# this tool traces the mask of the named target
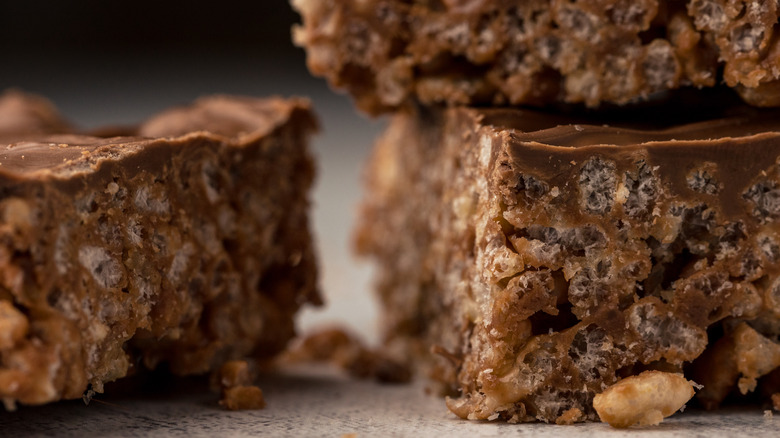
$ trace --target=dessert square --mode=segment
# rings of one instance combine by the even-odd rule
[[[294,333],[293,317],[301,305],[320,303],[316,282],[316,263],[308,221],[309,193],[315,170],[306,142],[317,126],[307,100],[259,99],[214,96],[157,115],[135,129],[135,136],[103,138],[39,130],[41,123],[27,123],[36,129],[2,134],[0,153],[0,396],[10,408],[17,402],[33,404],[81,397],[86,390],[101,392],[105,383],[165,363],[174,374],[204,373],[229,360],[245,357],[267,358],[283,349]],[[14,108],[15,114],[35,103],[35,99],[12,93],[0,98],[0,108]],[[13,99],[22,105],[4,106],[5,99]]]
[[[743,112],[725,118],[680,125],[678,119],[657,119],[658,113],[632,113],[615,126],[592,123],[593,119],[525,110],[417,107],[414,111],[397,113],[379,140],[367,170],[367,188],[356,238],[358,250],[378,263],[377,286],[383,309],[387,348],[406,353],[443,384],[449,409],[460,417],[478,420],[567,422],[598,419],[592,403],[594,396],[619,380],[649,370],[680,373],[704,386],[698,397],[708,407],[717,406],[731,391],[772,393],[780,391],[776,378],[759,380],[780,365],[780,201],[780,132],[777,112]]]

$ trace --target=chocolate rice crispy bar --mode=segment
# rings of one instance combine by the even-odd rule
[[[132,137],[102,138],[64,133],[68,130],[40,99],[12,93],[0,97],[0,120],[13,116],[27,121],[2,128],[0,151],[0,397],[10,409],[15,403],[34,404],[81,397],[86,390],[101,392],[105,383],[165,362],[174,374],[202,373],[218,368],[223,362],[247,356],[264,359],[283,349],[294,333],[293,316],[302,304],[320,304],[316,283],[316,267],[307,215],[314,168],[306,143],[317,126],[307,100],[257,99],[218,96],[201,99],[190,106],[169,110],[143,123]]]
[[[606,103],[622,104],[680,87],[712,87],[723,82],[737,91],[747,102],[760,106],[780,106],[780,40],[775,36],[780,8],[775,0],[437,0],[291,0],[304,22],[294,30],[294,42],[307,49],[309,69],[316,75],[326,77],[332,86],[354,95],[358,107],[372,115],[393,110],[412,100],[423,104],[476,105],[544,105],[557,102],[580,103],[593,107]]]
[[[687,123],[678,118],[665,122],[635,113],[614,126],[603,125],[604,114],[593,117],[541,113],[529,110],[420,107],[397,113],[378,142],[366,173],[368,186],[356,239],[359,252],[376,260],[387,346],[394,351],[403,351],[444,385],[449,409],[460,417],[477,420],[569,422],[597,419],[592,398],[621,379],[649,370],[682,374],[704,387],[697,396],[706,407],[715,407],[731,393],[780,393],[780,148],[780,115],[775,111],[758,112],[747,107],[725,118]]]

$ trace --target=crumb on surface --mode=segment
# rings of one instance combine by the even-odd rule
[[[350,376],[362,379],[374,379],[383,383],[408,383],[412,377],[412,373],[408,365],[392,357],[377,349],[372,349],[365,346],[361,339],[340,327],[333,327],[316,330],[308,335],[296,340],[280,359],[280,362],[294,363],[307,362],[328,362],[348,372]]]
[[[694,395],[694,384],[680,374],[657,371],[646,371],[638,375],[628,377],[619,381],[594,397],[593,405],[601,420],[617,428],[626,428],[635,425],[643,426],[656,425],[662,422],[664,418],[673,414],[684,406]]]
[[[228,388],[223,391],[222,399],[220,400],[219,404],[229,410],[254,410],[266,408],[266,403],[264,399],[262,390],[258,387],[253,385],[247,386],[241,385]]]
[[[97,393],[90,387],[88,387],[88,389],[84,391],[83,395],[82,396],[82,401],[84,402],[85,406],[88,406],[95,395]]]
[[[212,388],[221,392],[221,398],[219,404],[229,410],[248,410],[263,409],[266,405],[261,389],[253,384],[256,377],[255,368],[255,364],[245,360],[233,360],[224,363],[219,369],[212,374]]]

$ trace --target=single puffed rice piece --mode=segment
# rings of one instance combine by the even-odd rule
[[[594,397],[593,405],[601,420],[617,428],[625,428],[634,425],[646,426],[659,424],[662,420],[683,407],[694,395],[693,382],[689,381],[679,374],[657,371],[646,371],[638,375],[626,378],[619,381]]]

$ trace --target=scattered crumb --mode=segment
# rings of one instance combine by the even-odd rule
[[[772,419],[773,417],[773,412],[770,410],[764,410],[763,415],[765,419]]]
[[[227,388],[223,391],[219,404],[230,410],[253,410],[265,408],[266,404],[262,391],[258,386],[245,386],[244,385]]]
[[[689,381],[681,374],[658,371],[645,371],[638,375],[628,377],[619,381],[594,397],[593,405],[601,420],[617,428],[625,428],[635,425],[645,426],[650,425],[656,425],[683,407],[694,395],[694,383]]]
[[[10,398],[4,398],[3,397],[2,402],[6,411],[11,412],[12,412],[16,411],[17,407],[16,402],[14,399]]]
[[[85,390],[82,396],[82,400],[87,407],[96,393],[91,387],[91,385],[90,385],[87,390]]]
[[[230,410],[242,410],[261,409],[266,406],[262,391],[259,387],[253,385],[256,375],[254,368],[247,360],[234,360],[224,363],[212,376],[212,388],[220,392],[222,396],[219,404]]]
[[[412,377],[411,371],[407,365],[378,350],[370,349],[364,346],[360,339],[348,333],[345,329],[336,327],[317,330],[309,335],[298,340],[280,358],[279,362],[329,362],[345,370],[353,377],[364,379],[372,378],[383,383],[408,383]]]
[[[292,345],[284,354],[284,359],[288,361],[297,362],[311,362],[330,361],[338,363],[346,360],[349,356],[353,356],[362,346],[359,341],[348,334],[345,330],[338,328],[328,328],[317,330],[306,336],[293,341]]]
[[[556,420],[556,424],[561,425],[571,425],[577,422],[582,420],[583,414],[581,410],[577,408],[572,408],[563,412]]]

